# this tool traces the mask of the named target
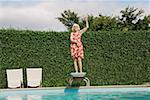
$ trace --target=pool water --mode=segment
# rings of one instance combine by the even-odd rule
[[[85,89],[87,88],[79,89],[34,89],[16,90],[4,90],[0,91],[0,100],[150,100],[150,88],[146,87],[148,88],[91,88]]]

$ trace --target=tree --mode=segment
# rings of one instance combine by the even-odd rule
[[[126,8],[124,9],[126,10],[121,10],[120,13],[121,13],[121,17],[119,19],[119,23],[118,24],[120,25],[120,29],[121,27],[124,31],[124,28],[126,30],[130,30],[134,29],[134,27],[137,22],[140,18],[144,12],[142,9],[138,10],[138,8],[130,7],[132,8],[128,7]]]
[[[58,17],[58,20],[66,26],[68,30],[69,28],[69,31],[74,23],[79,23],[79,19],[78,14],[74,12],[69,10],[65,10],[62,14],[61,12],[61,17]]]
[[[148,30],[150,27],[150,15],[146,16],[145,15],[143,19],[140,18],[143,16],[144,11],[141,9],[139,10],[138,8],[130,7],[129,6],[123,10],[120,11],[121,15],[120,17],[105,16],[101,14],[99,14],[99,16],[88,15],[89,26],[89,30],[92,31],[107,30],[105,31],[114,30],[121,30],[125,31],[132,30]],[[58,20],[66,26],[69,31],[74,23],[75,23],[79,24],[81,29],[84,27],[85,27],[85,22],[82,18],[78,16],[78,14],[73,11],[69,10],[65,10],[62,14],[61,12],[61,17],[58,17]]]
[[[150,15],[146,16],[145,15],[143,19],[139,19],[137,23],[136,24],[135,29],[138,30],[146,30],[150,29]]]
[[[117,21],[115,17],[105,16],[101,15],[99,16],[94,18],[93,21],[92,27],[93,29],[92,28],[93,31],[106,30],[117,30]]]

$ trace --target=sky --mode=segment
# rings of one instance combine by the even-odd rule
[[[146,12],[143,14],[147,15],[150,14],[150,0],[0,0],[0,28],[7,28],[26,29],[36,30],[45,31],[66,31],[66,27],[56,18],[59,17],[60,17],[62,12],[65,10],[69,9],[76,12],[80,16],[82,17],[88,14],[93,14],[91,15],[97,16],[101,13],[103,15],[112,16],[116,16],[120,15],[120,11],[124,9],[128,6],[133,7],[133,6],[136,8],[142,9]]]

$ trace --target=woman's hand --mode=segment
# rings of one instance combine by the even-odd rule
[[[84,19],[86,21],[88,21],[88,16],[85,16]]]

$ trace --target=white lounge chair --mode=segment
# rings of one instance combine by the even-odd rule
[[[42,82],[42,68],[27,68],[27,86],[30,87],[40,87]]]
[[[21,89],[23,82],[23,74],[22,69],[8,69],[6,70],[7,76],[8,89],[9,88],[19,88],[20,87]]]

